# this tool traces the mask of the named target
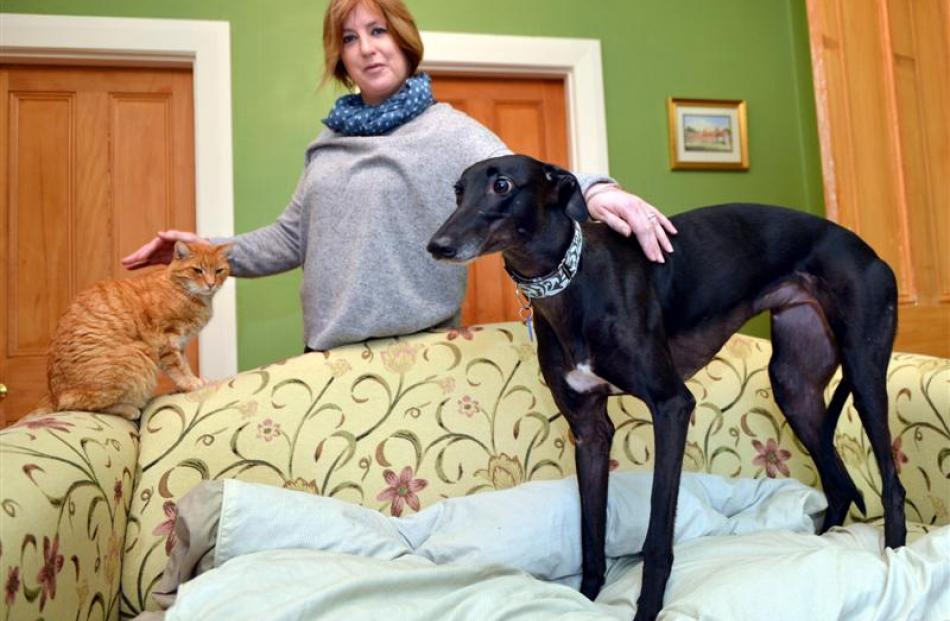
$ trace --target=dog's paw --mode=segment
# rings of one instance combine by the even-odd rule
[[[652,613],[645,612],[642,607],[637,610],[633,621],[655,621],[658,613]]]
[[[605,581],[604,576],[583,576],[580,590],[582,594],[592,601],[594,601],[599,593]]]
[[[634,621],[654,621],[657,617],[662,607],[662,602],[655,601],[655,598],[645,598],[643,592],[637,602],[637,608]]]

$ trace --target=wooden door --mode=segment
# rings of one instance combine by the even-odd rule
[[[433,75],[433,92],[437,101],[448,103],[471,116],[494,132],[515,152],[527,154],[569,169],[567,143],[566,106],[563,79],[529,78],[497,78]],[[462,325],[514,320],[519,318],[514,284],[503,269],[501,255],[496,253],[479,259],[470,266],[468,288],[462,307]]]
[[[950,253],[947,239],[950,232],[950,88],[950,4],[945,0],[808,0],[808,14],[827,211],[828,217],[857,232],[892,266],[899,280],[899,328],[895,349],[950,357]]]
[[[0,382],[7,387],[8,395],[0,404],[0,425],[6,425],[32,410],[46,390],[46,349],[61,314],[75,294],[100,279],[135,277],[120,267],[119,259],[165,228],[195,229],[192,71],[179,69],[98,68],[2,65],[0,71],[0,220],[4,224],[0,241],[0,345]],[[191,364],[197,369],[197,348],[190,351]]]

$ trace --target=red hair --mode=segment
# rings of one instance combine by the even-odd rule
[[[423,56],[423,45],[419,31],[409,10],[401,0],[332,0],[325,13],[323,30],[324,64],[323,84],[332,78],[347,88],[353,88],[353,83],[342,62],[343,32],[343,23],[352,10],[361,4],[380,13],[384,18],[389,32],[406,58],[410,76],[415,73]]]

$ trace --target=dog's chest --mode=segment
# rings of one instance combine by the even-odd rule
[[[575,368],[566,373],[565,378],[568,385],[576,392],[581,393],[585,393],[597,388],[607,386],[612,394],[622,394],[621,390],[615,386],[594,373],[589,360],[577,364]]]

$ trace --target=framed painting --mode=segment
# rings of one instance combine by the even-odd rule
[[[749,170],[747,138],[746,105],[744,100],[720,100],[672,98],[668,98],[669,137],[671,169]]]

